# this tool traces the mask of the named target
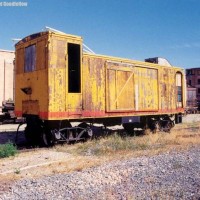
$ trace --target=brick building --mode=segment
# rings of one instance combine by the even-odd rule
[[[2,105],[2,101],[11,99],[12,101],[14,97],[14,79],[13,81],[14,73],[14,65],[13,60],[14,62],[15,55],[14,51],[0,50],[0,106]]]
[[[191,86],[196,88],[196,96],[199,103],[200,101],[200,68],[189,68],[191,69],[186,69],[186,76],[187,84],[189,84]]]

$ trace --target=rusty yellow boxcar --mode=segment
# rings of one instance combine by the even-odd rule
[[[145,129],[150,128],[153,132],[157,129],[169,130],[174,125],[174,121],[181,122],[181,115],[184,111],[185,103],[185,77],[183,69],[176,67],[163,66],[151,63],[94,54],[83,52],[83,42],[81,37],[50,31],[29,35],[16,44],[15,88],[15,114],[26,118],[27,125],[25,132],[28,140],[36,144],[41,138],[43,142],[48,145],[58,141],[66,141],[82,139],[92,135],[91,126],[87,123],[101,123],[105,126],[118,124],[122,124],[127,131],[132,131],[136,126]],[[70,122],[74,121],[80,122],[79,126],[72,127]],[[171,117],[175,116],[175,120]]]

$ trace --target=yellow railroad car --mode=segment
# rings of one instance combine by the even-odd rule
[[[15,88],[15,112],[16,116],[25,116],[27,125],[25,132],[28,140],[36,144],[41,138],[44,143],[49,145],[57,141],[66,141],[82,139],[92,135],[91,127],[86,123],[102,123],[106,126],[118,124],[122,124],[127,131],[131,131],[136,127],[140,127],[144,129],[149,128],[153,131],[157,129],[169,130],[174,124],[173,115],[177,123],[181,122],[181,115],[184,111],[185,103],[185,77],[183,69],[176,67],[162,66],[157,64],[107,56],[83,52],[83,42],[82,37],[49,31],[45,31],[27,36],[16,44]],[[72,127],[70,121],[81,122],[80,126]]]

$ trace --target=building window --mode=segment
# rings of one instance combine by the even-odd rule
[[[36,68],[36,45],[32,45],[25,48],[25,64],[24,71],[27,72],[31,72],[35,70]]]
[[[198,84],[200,84],[200,79],[198,79]]]
[[[197,74],[200,75],[200,70],[199,71],[198,69]]]
[[[200,88],[198,88],[198,94],[200,94]]]
[[[193,69],[187,69],[186,71],[186,75],[195,75],[195,70]]]
[[[189,81],[189,85],[192,85],[192,81],[190,79]]]
[[[186,70],[186,74],[189,75],[191,74],[191,70]]]

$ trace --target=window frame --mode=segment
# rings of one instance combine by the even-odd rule
[[[30,45],[26,47],[25,46],[24,55],[24,73],[27,73],[35,71],[36,69],[36,44],[32,44]]]
[[[72,43],[69,42],[67,45],[68,53],[68,93],[80,93],[82,92],[81,85],[81,78],[82,80],[81,73],[81,46],[80,44]]]

